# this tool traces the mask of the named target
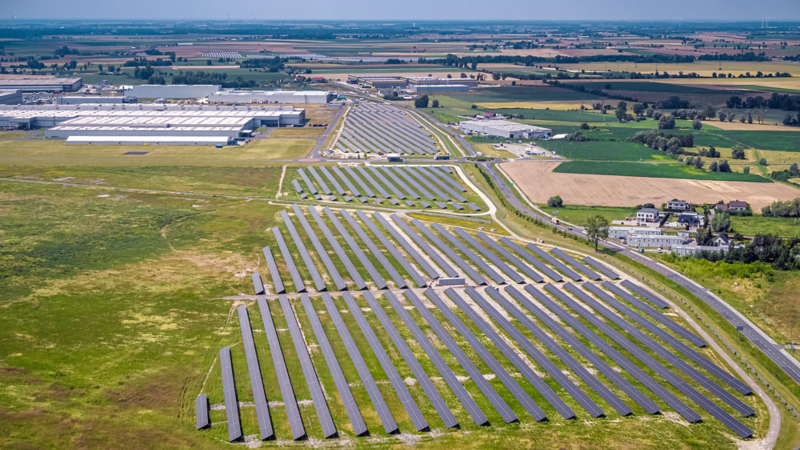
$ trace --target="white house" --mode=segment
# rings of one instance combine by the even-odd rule
[[[636,217],[638,222],[655,222],[659,216],[659,210],[654,208],[643,208],[638,211]]]

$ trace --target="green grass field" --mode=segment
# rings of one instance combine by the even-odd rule
[[[553,172],[562,173],[590,174],[663,178],[672,178],[729,181],[764,182],[772,182],[771,180],[755,174],[731,173],[724,173],[699,170],[679,163],[671,164],[622,163],[578,161],[570,161],[559,164]]]
[[[598,99],[599,97],[592,94],[579,92],[563,88],[548,86],[502,86],[475,90],[470,94],[460,94],[450,95],[455,99],[466,102],[497,102],[520,101],[544,101],[567,100],[587,100]]]
[[[262,165],[266,162],[274,160],[300,158],[309,154],[317,141],[305,139],[265,139],[255,140],[245,146],[230,146],[219,149],[212,146],[134,146],[112,145],[67,145],[63,140],[21,141],[0,141],[0,165],[50,165],[54,166],[69,165],[89,165],[106,166],[110,165],[133,166],[157,165],[244,166]],[[123,154],[131,151],[148,152],[147,155],[132,156]]]
[[[554,151],[558,155],[568,159],[581,160],[614,161],[668,161],[671,159],[663,153],[652,150],[643,145],[627,142],[598,141],[576,142],[571,142],[564,140],[536,141],[538,146]]]
[[[551,208],[544,204],[539,205],[542,210],[563,220],[581,226],[585,226],[588,218],[597,215],[604,217],[610,223],[614,220],[622,220],[628,217],[635,216],[637,210],[633,208],[603,207],[582,206],[566,205],[559,208]]]
[[[794,218],[764,217],[760,215],[748,216],[750,217],[731,216],[731,222],[734,232],[739,233],[745,236],[753,236],[757,234],[776,234],[783,237],[800,237],[800,219]]]

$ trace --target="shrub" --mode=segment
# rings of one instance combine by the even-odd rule
[[[563,207],[563,202],[562,198],[558,195],[549,198],[547,202],[548,207]]]

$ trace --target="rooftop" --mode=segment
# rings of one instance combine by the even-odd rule
[[[26,86],[55,85],[59,85],[74,84],[81,81],[81,78],[76,77],[74,78],[61,78],[44,76],[40,77],[27,77],[23,78],[13,77],[0,77],[0,86],[18,86],[22,85]]]

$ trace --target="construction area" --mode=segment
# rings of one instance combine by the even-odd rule
[[[575,420],[588,426],[638,417],[668,416],[689,425],[717,420],[740,439],[751,437],[755,411],[751,388],[734,376],[664,298],[594,257],[516,238],[423,221],[399,214],[295,205],[280,211],[279,225],[263,234],[263,276],[253,272],[254,307],[238,306],[237,313],[243,345],[223,347],[195,404],[198,429],[226,427],[228,441],[346,438],[417,433],[517,423],[548,427]]]

